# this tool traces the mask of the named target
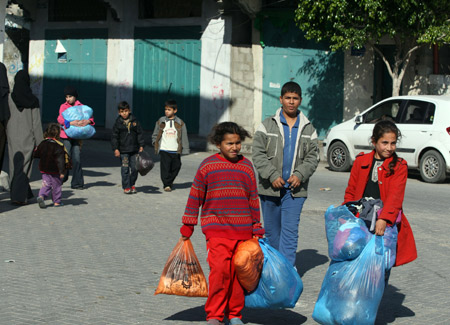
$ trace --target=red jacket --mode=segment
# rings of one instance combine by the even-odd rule
[[[397,246],[397,254],[395,266],[397,266],[411,262],[417,258],[417,252],[413,233],[409,223],[406,217],[403,213],[402,208],[408,172],[406,161],[398,157],[398,161],[394,169],[394,174],[388,177],[389,165],[393,158],[389,158],[384,161],[382,166],[378,168],[378,181],[380,192],[380,198],[383,203],[383,210],[378,218],[386,220],[390,225],[394,224],[399,212],[402,211],[402,216],[401,221],[398,227],[399,232]],[[344,202],[356,201],[362,198],[371,170],[374,153],[374,151],[368,154],[360,153],[356,158],[352,168],[347,188],[345,192]]]

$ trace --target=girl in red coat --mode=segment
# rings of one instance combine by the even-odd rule
[[[397,266],[408,263],[417,258],[417,254],[414,237],[410,225],[403,212],[402,206],[403,202],[407,178],[407,164],[405,160],[397,156],[395,151],[397,142],[401,135],[399,130],[395,124],[388,120],[382,120],[375,125],[371,139],[374,150],[367,154],[360,153],[356,158],[352,168],[348,185],[345,193],[344,202],[356,201],[366,197],[371,197],[375,199],[380,199],[383,203],[383,209],[376,222],[375,229],[375,234],[382,236],[387,226],[391,226],[397,223],[399,232],[398,236],[396,261],[394,266]],[[401,218],[398,218],[400,212]]]

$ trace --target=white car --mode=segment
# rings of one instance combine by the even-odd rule
[[[338,171],[348,171],[358,153],[363,152],[367,153],[373,149],[370,140],[374,124],[381,119],[390,118],[396,123],[401,132],[402,136],[397,145],[396,153],[406,160],[409,168],[418,168],[422,179],[426,182],[435,183],[444,181],[450,172],[450,96],[446,96],[401,96],[388,98],[379,102],[353,118],[335,126],[329,130],[323,143],[324,153],[331,170]]]

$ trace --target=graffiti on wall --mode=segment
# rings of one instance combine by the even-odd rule
[[[223,110],[225,106],[224,93],[223,85],[221,84],[217,85],[213,85],[212,90],[212,97],[213,103],[216,108],[220,110]]]
[[[33,93],[36,94],[41,94],[42,90],[43,73],[44,55],[42,54],[34,54],[30,56],[29,65],[30,84]]]

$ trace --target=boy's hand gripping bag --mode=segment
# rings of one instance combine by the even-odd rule
[[[88,119],[92,117],[93,111],[89,106],[83,105],[77,105],[66,109],[62,114],[63,118],[69,122],[77,120],[83,120]],[[83,127],[71,126],[63,129],[69,138],[82,140],[91,138],[96,132],[94,127],[90,124]]]
[[[147,152],[143,151],[138,153],[137,158],[137,162],[136,166],[138,171],[141,176],[145,176],[154,167],[154,163],[150,156]]]
[[[385,283],[385,271],[386,267],[385,262],[383,237],[379,236],[372,236],[369,242],[359,256],[355,259],[348,261],[339,262],[335,261],[331,262],[327,271],[312,316],[315,321],[321,324],[353,324],[357,325],[374,324],[376,317],[378,308],[384,291]]]
[[[244,289],[250,292],[254,290],[258,284],[262,269],[264,260],[264,255],[257,239],[255,238],[243,242],[239,245],[233,258],[233,261],[235,268],[238,280]]]
[[[207,297],[208,295],[207,282],[190,240],[184,240],[180,238],[178,242],[169,257],[164,268],[157,288],[154,294],[163,294],[196,297]]]
[[[280,309],[285,308],[293,308],[301,295],[303,288],[302,280],[295,269],[282,254],[272,247],[263,239],[259,239],[260,246],[264,255],[263,267],[260,279],[258,285],[254,291],[245,296],[245,306],[252,308]]]

